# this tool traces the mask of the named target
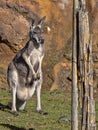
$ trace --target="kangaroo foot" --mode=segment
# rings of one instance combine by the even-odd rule
[[[39,110],[38,113],[40,113],[42,115],[48,115],[48,112],[42,111],[44,110]]]
[[[17,111],[12,111],[12,114],[16,116],[18,116],[19,115]]]

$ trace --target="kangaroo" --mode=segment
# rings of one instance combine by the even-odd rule
[[[25,107],[27,102],[33,95],[36,89],[37,99],[37,106],[36,110],[40,113],[42,114],[46,114],[46,112],[42,111],[41,106],[41,98],[40,100],[41,92],[41,88],[43,79],[42,72],[42,62],[44,55],[44,46],[43,31],[42,27],[45,22],[46,18],[46,16],[44,16],[40,21],[35,24],[35,20],[33,19],[32,18],[32,23],[30,29],[29,36],[29,40],[25,46],[25,47],[20,50],[16,55],[11,62],[8,67],[7,76],[8,83],[11,89],[12,97],[11,107],[13,115],[14,114],[18,114],[17,110],[24,110]]]

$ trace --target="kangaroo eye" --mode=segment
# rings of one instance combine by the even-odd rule
[[[37,26],[34,30],[33,32],[36,34],[41,33],[41,29]]]
[[[41,33],[41,30],[35,30],[33,31],[36,35],[37,34]]]

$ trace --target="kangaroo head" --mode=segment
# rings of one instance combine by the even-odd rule
[[[36,40],[37,43],[43,44],[44,43],[43,34],[43,29],[42,28],[45,22],[46,18],[46,16],[45,16],[36,24],[35,25],[35,20],[32,20],[32,24],[30,28],[30,40]]]

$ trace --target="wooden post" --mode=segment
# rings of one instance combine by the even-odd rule
[[[93,66],[92,51],[92,35],[90,35],[90,40],[88,48],[89,52],[88,50],[88,79],[89,93],[88,108],[88,130],[96,130],[96,125],[95,121],[96,123],[95,118],[95,101],[93,97]]]
[[[72,51],[72,111],[71,116],[72,114],[71,119],[72,121],[71,126],[71,130],[78,130],[78,95],[77,80],[77,13],[79,6],[78,0],[74,0],[73,3],[73,36]]]
[[[80,89],[83,91],[82,94],[83,97],[81,98],[83,99],[82,104],[83,113],[82,122],[82,130],[85,130],[87,126],[86,119],[87,121],[87,109],[88,93],[88,75],[87,77],[88,73],[88,68],[87,57],[88,59],[87,55],[88,57],[87,52],[87,50],[89,42],[89,34],[90,36],[89,31],[88,16],[88,14],[85,10],[85,13],[82,9],[80,10],[79,11],[79,47],[80,53],[79,51],[80,59],[80,68],[81,66],[80,71],[81,83],[83,84],[80,86],[84,88]]]
[[[73,0],[73,35],[72,54],[72,117],[71,130],[78,130],[78,88],[80,91],[81,96],[80,99],[79,97],[82,110],[82,117],[81,126],[81,130],[96,130],[95,117],[95,102],[93,96],[93,69],[92,50],[92,37],[90,33],[89,27],[89,23],[88,12],[86,11],[86,7],[85,0]],[[80,1],[80,6],[79,4]]]
[[[93,98],[93,69],[92,52],[92,37],[89,30],[89,23],[88,12],[86,11],[85,0],[81,0],[81,7],[79,11],[79,42],[79,57],[78,61],[79,71],[79,81],[78,81],[80,85],[82,104],[82,118],[81,129],[84,130],[96,130],[95,117],[95,102]]]

